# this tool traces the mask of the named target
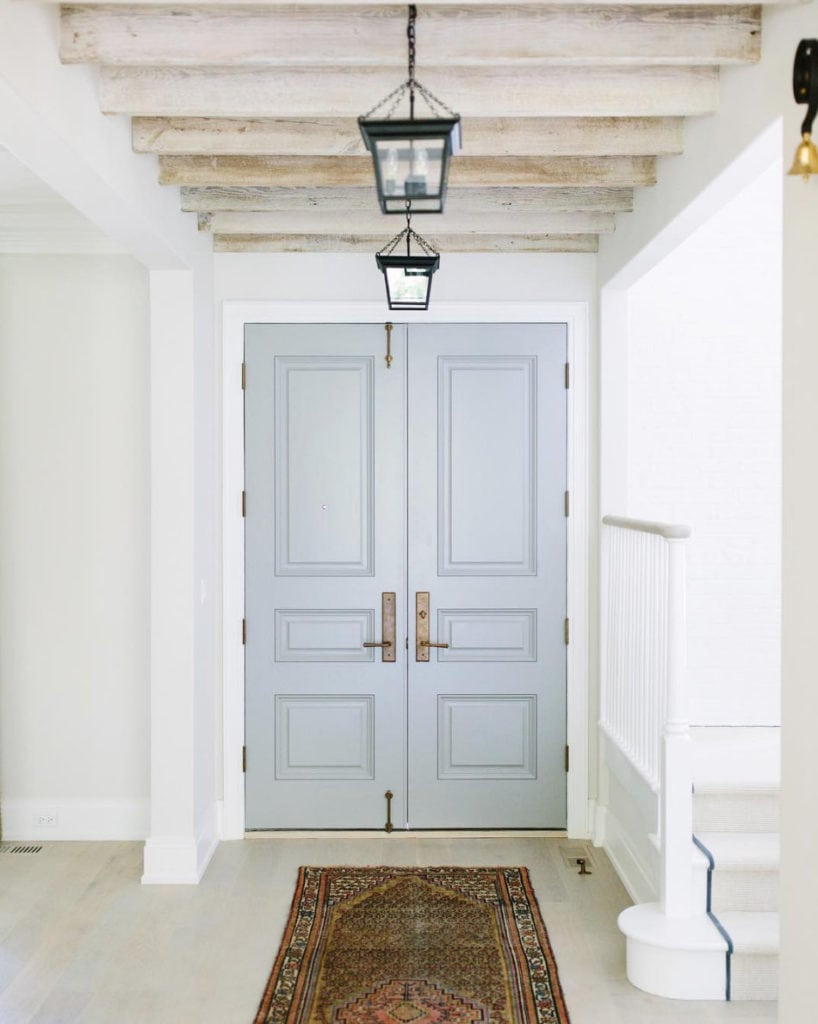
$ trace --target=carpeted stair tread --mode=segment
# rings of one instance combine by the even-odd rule
[[[734,956],[745,955],[760,955],[773,956],[779,953],[779,916],[777,912],[757,912],[725,911],[718,914],[719,920],[732,939],[734,948]]]
[[[777,832],[740,833],[736,832],[697,832],[697,837],[713,856],[716,870],[745,871],[772,871],[778,869],[780,854],[780,838]]]

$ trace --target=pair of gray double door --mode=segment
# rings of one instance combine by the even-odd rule
[[[392,363],[387,367],[385,325],[253,325],[246,325],[245,456],[246,518],[246,828],[384,828],[389,807],[395,828],[563,828],[566,820],[565,732],[566,460],[565,325],[396,325],[391,335]],[[391,648],[365,646],[382,642],[392,613],[397,627]],[[420,647],[418,627],[433,646]]]

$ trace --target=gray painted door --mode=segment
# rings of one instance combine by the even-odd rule
[[[396,326],[392,336],[394,362],[387,369],[383,325],[256,325],[246,329],[246,811],[247,828],[383,828],[389,789],[394,827],[565,827],[565,517],[565,329],[563,325],[482,325]],[[393,594],[397,626],[393,660],[362,644],[382,641],[382,594]],[[424,626],[434,647],[418,647],[417,621]],[[427,596],[428,613],[417,619],[417,595]]]

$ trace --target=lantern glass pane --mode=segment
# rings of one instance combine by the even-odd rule
[[[424,206],[437,211],[441,195],[443,174],[446,161],[446,138],[401,139],[392,138],[376,140],[376,158],[380,171],[380,178],[385,202],[397,211],[402,211],[406,199],[411,200],[413,212],[423,212]]]
[[[425,307],[428,301],[428,295],[431,277],[428,271],[416,268],[388,267],[386,273],[390,304],[409,304],[413,306]]]

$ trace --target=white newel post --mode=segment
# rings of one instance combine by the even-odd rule
[[[661,808],[662,856],[661,900],[664,915],[671,918],[686,918],[692,915],[692,872],[691,849],[693,804],[692,799],[692,759],[686,681],[686,596],[685,539],[669,537],[667,541],[668,551],[668,593],[667,708],[662,748],[662,804]]]

